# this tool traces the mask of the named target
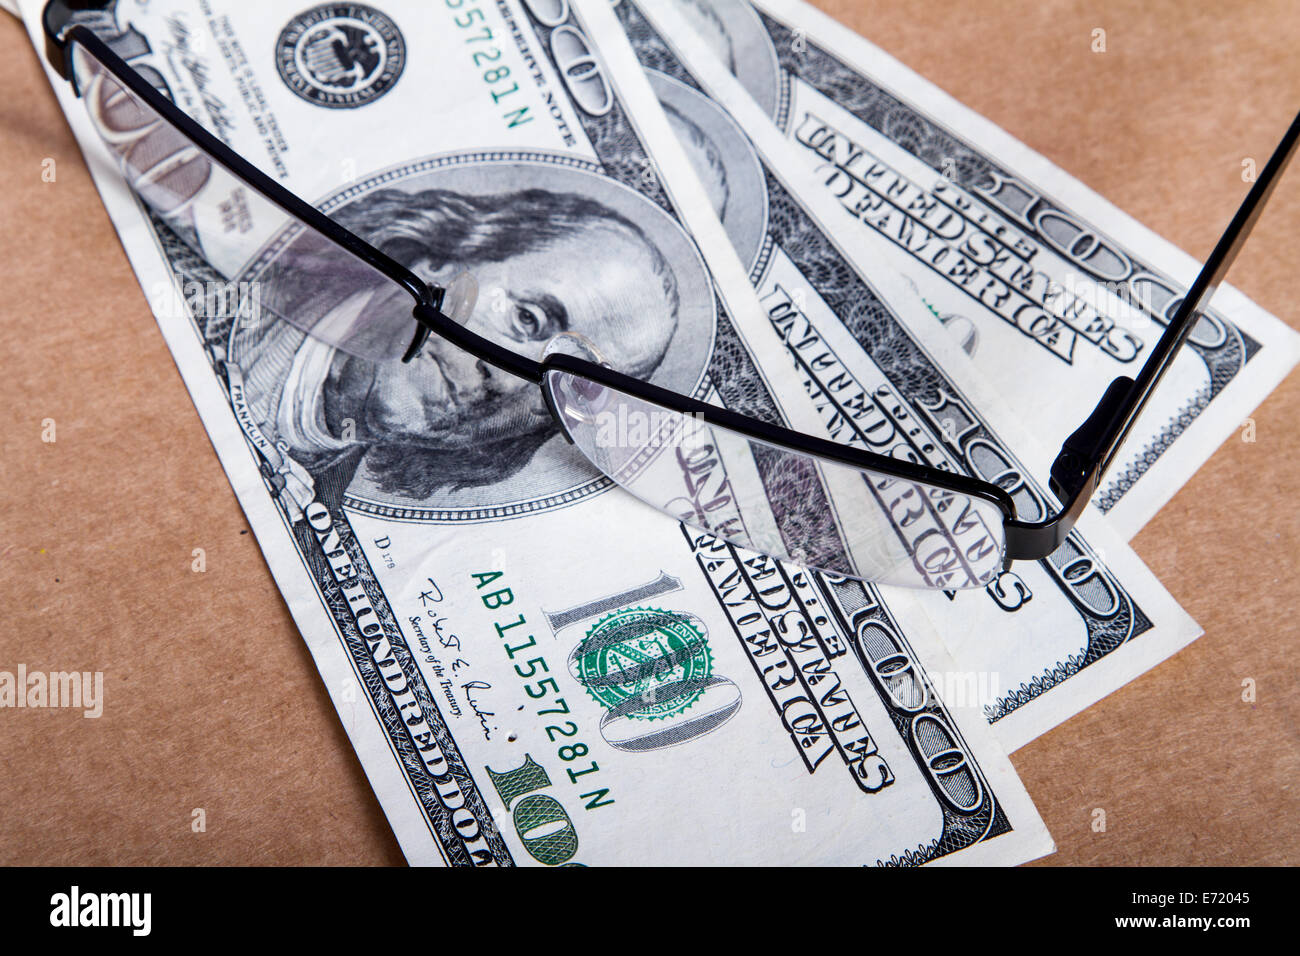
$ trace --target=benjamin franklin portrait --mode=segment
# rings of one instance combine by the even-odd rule
[[[311,474],[345,485],[349,495],[392,505],[476,509],[553,495],[599,478],[560,435],[536,384],[511,376],[433,334],[410,363],[362,359],[300,330],[321,323],[365,323],[374,335],[391,336],[396,354],[414,333],[410,295],[369,268],[331,251],[313,236],[301,236],[251,274],[268,286],[266,316],[235,327],[228,356],[241,370],[248,406],[263,430]],[[331,217],[429,282],[444,287],[463,270],[476,278],[480,293],[465,325],[480,335],[535,360],[560,332],[578,333],[596,345],[604,361],[629,375],[689,392],[700,384],[714,330],[713,302],[699,254],[674,219],[630,189],[583,170],[551,165],[464,163],[364,190],[330,210]],[[295,262],[327,255],[337,260],[337,269],[295,268]]]

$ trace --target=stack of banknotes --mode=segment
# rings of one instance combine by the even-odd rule
[[[516,411],[537,392],[433,386],[405,365],[340,368],[328,348],[259,311],[258,276],[276,259],[273,242],[251,263],[216,263],[197,253],[209,228],[273,234],[283,225],[261,206],[231,203],[218,222],[159,218],[134,196],[81,99],[51,75],[109,212],[232,485],[408,860],[423,864],[1015,864],[1050,853],[1054,844],[1006,756],[1193,641],[1201,632],[1126,543],[1298,361],[1298,337],[1229,286],[1220,290],[1070,539],[1049,559],[1015,565],[983,589],[950,593],[872,587],[740,551],[649,509],[591,469],[544,418]],[[126,0],[80,17],[179,106],[298,195],[435,278],[468,268],[481,284],[476,317],[530,347],[563,326],[632,356],[652,382],[776,423],[1002,483],[1028,519],[1053,507],[1046,480],[1054,451],[1118,374],[1131,374],[1161,332],[1197,264],[1028,149],[817,9],[793,0],[388,0],[304,6],[304,0]],[[706,510],[722,479],[708,461],[683,462],[682,506]],[[38,49],[43,0],[19,2]],[[810,507],[771,490],[774,515]]]

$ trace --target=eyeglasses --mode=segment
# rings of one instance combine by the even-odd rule
[[[271,242],[281,253],[261,279],[263,307],[290,325],[350,355],[376,362],[411,362],[434,334],[494,367],[538,385],[559,430],[599,471],[643,501],[672,517],[734,545],[859,580],[913,587],[951,589],[985,586],[1014,560],[1044,559],[1064,541],[1248,235],[1300,140],[1300,114],[1295,118],[1136,377],[1116,377],[1086,421],[1066,439],[1051,468],[1049,484],[1062,509],[1040,521],[1019,520],[1010,493],[994,483],[845,446],[764,422],[637,379],[605,364],[597,345],[574,333],[560,333],[536,359],[502,346],[471,329],[478,290],[467,273],[438,287],[275,182],[181,111],[85,25],[72,23],[74,11],[107,7],[108,3],[50,0],[43,15],[47,59],[81,98],[132,188],[152,210],[169,221],[218,222],[231,217],[230,198],[241,185],[245,201],[266,204],[289,218]],[[839,513],[838,542],[811,541],[772,514],[767,489],[776,480],[797,497],[814,497],[818,486],[830,489]],[[227,276],[254,259],[263,243],[245,237],[236,226],[188,237],[201,255]],[[289,291],[312,288],[372,290],[363,307],[303,309]],[[683,473],[719,462],[727,468],[727,492],[705,503],[682,493]]]

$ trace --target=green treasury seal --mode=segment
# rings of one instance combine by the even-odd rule
[[[613,715],[654,720],[675,716],[689,710],[710,683],[712,659],[703,630],[687,614],[648,608],[631,608],[612,613],[598,621],[570,656],[570,667],[589,693]]]

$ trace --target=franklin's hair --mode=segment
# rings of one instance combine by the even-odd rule
[[[428,260],[435,270],[449,265],[473,270],[474,264],[504,262],[538,249],[592,225],[613,225],[628,231],[642,241],[651,255],[652,267],[673,313],[679,305],[676,277],[663,254],[638,225],[598,201],[573,193],[563,193],[534,188],[504,194],[472,195],[438,188],[410,194],[393,189],[380,190],[339,210],[333,218],[407,267]],[[576,280],[582,264],[574,263]],[[651,370],[636,370],[645,375]]]

